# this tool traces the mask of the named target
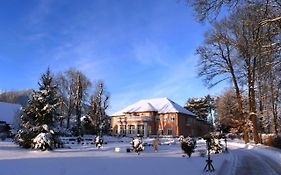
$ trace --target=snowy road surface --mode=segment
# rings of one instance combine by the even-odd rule
[[[258,153],[251,152],[250,150],[236,149],[238,150],[233,150],[233,154],[237,157],[236,161],[237,161],[236,173],[234,174],[245,175],[281,175],[281,168],[280,163],[276,162],[269,157],[267,156],[262,155]]]
[[[281,152],[271,149],[265,149],[261,146],[251,146],[243,144],[229,144],[230,154],[212,154],[211,157],[216,171],[211,173],[202,172],[205,165],[206,157],[200,157],[200,150],[205,149],[205,142],[198,142],[197,151],[193,154],[191,158],[182,157],[183,154],[178,143],[174,143],[170,145],[160,145],[160,152],[154,152],[150,146],[146,147],[145,151],[138,155],[134,153],[127,153],[126,149],[131,145],[126,142],[111,142],[103,146],[103,149],[98,149],[91,145],[70,145],[71,148],[58,149],[53,151],[44,151],[46,152],[22,149],[10,142],[0,142],[0,175],[65,175],[113,175],[111,174],[120,175],[156,175],[154,174],[169,175],[173,174],[180,175],[200,175],[204,174],[219,175],[281,175]],[[114,152],[115,148],[120,148],[121,152]]]
[[[273,159],[269,149],[269,153],[267,154],[265,148],[261,153],[261,149],[255,150],[256,149],[251,149],[243,148],[238,148],[234,146],[231,151],[230,154],[232,157],[231,161],[232,165],[232,169],[230,173],[228,174],[239,175],[281,175],[281,162]],[[276,151],[275,154],[279,154],[279,158],[280,156],[280,151]]]

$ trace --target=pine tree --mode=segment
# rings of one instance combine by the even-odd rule
[[[54,125],[57,108],[59,104],[59,100],[56,93],[56,86],[53,82],[53,78],[51,74],[49,67],[44,75],[43,73],[39,83],[39,90],[37,91],[34,90],[31,96],[27,106],[23,111],[23,115],[21,116],[21,120],[20,129],[16,136],[16,141],[21,147],[45,150],[46,149],[51,149],[54,144],[56,140],[55,126]]]
[[[195,114],[201,119],[208,121],[208,116],[210,117],[212,115],[212,111],[214,110],[213,98],[209,95],[208,96],[201,98],[189,98],[184,107],[188,110]],[[210,122],[214,119],[210,119],[209,122]]]

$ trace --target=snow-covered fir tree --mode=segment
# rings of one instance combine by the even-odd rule
[[[27,148],[40,149],[42,150],[51,149],[58,143],[57,134],[54,124],[57,111],[57,108],[59,104],[59,100],[57,96],[57,89],[56,91],[57,86],[54,84],[52,76],[49,67],[46,72],[42,76],[39,83],[39,90],[37,91],[34,90],[25,109],[23,109],[23,114],[21,118],[20,128],[16,136],[16,142],[22,147]]]

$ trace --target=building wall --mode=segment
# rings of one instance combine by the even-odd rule
[[[170,135],[177,136],[178,134],[178,114],[176,113],[168,113],[164,114],[159,114],[158,130],[158,134],[161,135]]]
[[[210,131],[210,125],[209,125],[202,121],[198,120],[193,116],[189,116],[185,114],[176,113],[172,113],[158,114],[155,112],[141,112],[137,113],[127,113],[123,116],[112,116],[112,135],[128,135],[135,136],[136,134],[138,125],[143,125],[146,133],[145,136],[154,135],[167,135],[178,136],[182,135],[187,136],[202,136],[206,133]],[[120,133],[120,125],[126,126],[126,132]],[[134,134],[129,133],[130,126],[134,126],[135,130]]]
[[[213,130],[213,126],[205,121],[201,120],[197,120],[197,121],[196,125],[197,123],[198,136],[203,136],[207,134]]]
[[[186,115],[184,114],[179,114],[179,135],[182,135],[186,137],[187,136],[197,136],[196,120],[195,117]]]
[[[136,135],[138,131],[138,126],[143,125],[144,128],[142,128],[146,131],[145,135],[155,135],[157,132],[157,121],[156,116],[157,118],[157,113],[155,112],[139,112],[137,113],[126,113],[125,115],[121,116],[113,116],[112,119],[112,134],[114,135]],[[123,129],[126,125],[126,133],[122,132],[120,134],[120,125],[123,125]],[[129,131],[132,130],[129,128],[134,127],[134,129],[135,129],[133,134]]]

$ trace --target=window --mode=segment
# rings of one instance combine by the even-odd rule
[[[140,116],[140,114],[138,113],[132,113],[133,116]]]
[[[166,122],[168,117],[166,116],[163,117],[163,122]]]
[[[138,125],[137,128],[137,134],[142,135],[144,135],[144,125]]]
[[[171,116],[170,119],[171,121],[175,121],[175,116]]]
[[[134,134],[135,132],[135,126],[133,125],[129,125],[129,134]]]
[[[126,125],[120,125],[120,133],[121,135],[125,135],[126,133]]]
[[[187,126],[190,126],[192,122],[191,118],[187,118],[186,123]]]
[[[173,134],[172,129],[167,129],[167,135],[172,135]]]

